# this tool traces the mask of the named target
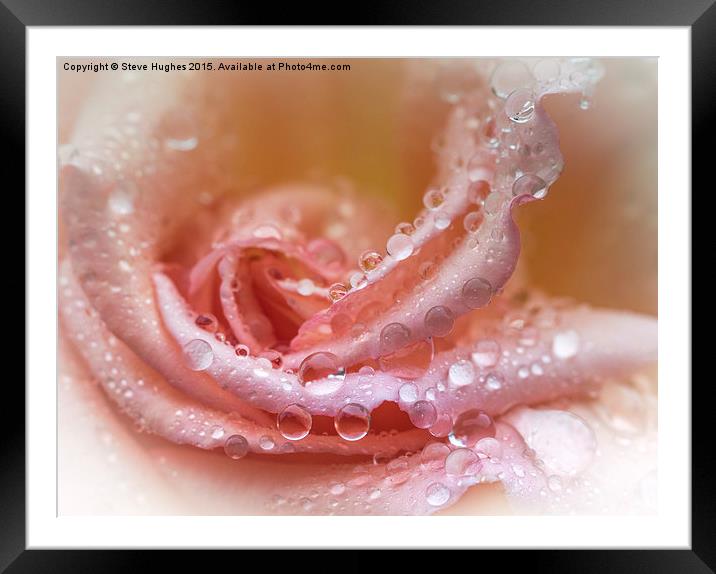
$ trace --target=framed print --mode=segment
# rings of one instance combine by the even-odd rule
[[[7,404],[25,404],[25,420],[5,421],[2,564],[8,571],[121,570],[163,559],[139,549],[497,549],[496,562],[541,564],[546,570],[708,572],[714,562],[711,463],[704,383],[691,384],[691,157],[709,146],[691,142],[708,129],[713,73],[714,8],[707,3],[573,7],[563,9],[516,2],[487,8],[458,3],[397,9],[382,7],[352,23],[264,22],[258,11],[175,3],[171,12],[157,3],[120,10],[103,3],[4,2],[4,131],[13,141],[9,166],[26,165],[26,388],[11,388]]]

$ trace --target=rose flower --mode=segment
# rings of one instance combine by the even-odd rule
[[[60,509],[61,513],[306,514],[426,514],[442,512],[620,513],[653,511],[656,388],[655,249],[653,162],[654,67],[645,61],[599,63],[585,58],[495,61],[350,61],[350,72],[184,72],[111,74],[89,82],[63,73],[60,82]]]

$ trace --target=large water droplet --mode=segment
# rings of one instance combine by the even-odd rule
[[[578,354],[580,342],[578,333],[572,330],[561,332],[554,336],[552,347],[553,354],[560,359],[568,359]]]
[[[512,191],[514,197],[526,195],[533,197],[536,199],[542,199],[547,195],[548,189],[547,185],[543,179],[533,174],[526,174],[516,179],[513,184]]]
[[[444,413],[439,415],[435,423],[430,427],[429,431],[432,436],[437,437],[447,437],[452,429],[453,424],[452,417],[448,414]]]
[[[409,417],[413,425],[422,429],[428,428],[433,425],[437,418],[437,412],[434,405],[431,402],[423,400],[418,400],[409,408]]]
[[[495,340],[480,340],[475,346],[475,350],[471,355],[472,360],[478,367],[485,368],[494,367],[499,361],[501,350],[499,343]]]
[[[208,368],[213,361],[214,357],[213,351],[211,345],[205,341],[200,339],[195,339],[190,341],[184,346],[183,350],[187,365],[192,371],[202,371]]]
[[[448,376],[450,383],[456,387],[460,387],[474,383],[474,368],[471,362],[464,360],[458,360],[449,367]]]
[[[448,502],[450,495],[450,491],[443,483],[433,483],[428,486],[425,493],[426,500],[430,506],[441,506]]]
[[[502,62],[497,66],[492,75],[490,82],[493,92],[500,98],[507,98],[515,89],[526,87],[532,83],[533,77],[528,67],[523,62],[515,60],[511,60]]]
[[[455,320],[454,315],[448,307],[442,306],[435,306],[428,311],[424,318],[424,324],[426,329],[431,335],[439,337],[445,337],[452,331]]]
[[[469,309],[475,309],[486,306],[490,302],[492,295],[492,285],[485,279],[478,277],[465,281],[461,293],[463,302]]]
[[[392,236],[388,239],[386,248],[388,253],[397,260],[400,261],[409,257],[413,252],[414,247],[411,238],[407,235],[403,233],[399,233]]]
[[[411,332],[409,328],[401,323],[394,322],[387,325],[381,330],[380,337],[380,348],[381,354],[390,354],[405,346],[410,342]]]
[[[511,121],[520,124],[528,122],[533,118],[535,111],[535,106],[534,95],[530,90],[524,89],[519,89],[512,92],[505,103],[505,113]]]
[[[482,465],[477,455],[472,450],[465,448],[460,448],[451,452],[447,457],[445,461],[445,471],[448,476],[453,476],[460,477],[477,475],[480,470]]]
[[[348,292],[348,288],[344,284],[340,283],[335,283],[330,286],[328,290],[328,294],[331,301],[335,302],[343,298]]]
[[[418,389],[416,385],[412,383],[405,383],[400,387],[399,392],[399,399],[403,402],[408,403],[412,403],[416,401],[418,397]]]
[[[300,440],[308,435],[312,426],[312,416],[305,408],[297,404],[291,404],[277,415],[277,427],[282,436],[289,440]]]
[[[345,378],[345,370],[340,364],[338,357],[332,353],[324,352],[316,352],[306,357],[302,362],[298,369],[297,376],[299,383],[305,386],[311,382],[323,379],[328,378],[336,382],[342,382]]]
[[[345,440],[352,441],[356,441],[361,439],[367,435],[370,427],[370,412],[360,404],[350,403],[341,408],[336,415],[334,419],[334,426],[339,436]]]
[[[224,444],[224,451],[226,455],[235,460],[243,458],[249,451],[249,445],[247,439],[241,435],[235,434],[237,435],[232,435],[227,438]]]
[[[489,436],[478,441],[474,448],[477,453],[487,458],[496,460],[503,456],[503,449],[501,443],[496,439]]]
[[[495,437],[495,426],[491,417],[484,411],[477,409],[473,409],[460,414],[456,420],[449,437],[450,442],[456,446],[463,447],[473,447],[480,440],[486,437]]]

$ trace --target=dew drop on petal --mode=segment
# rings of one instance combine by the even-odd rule
[[[515,180],[512,188],[512,192],[515,197],[526,195],[530,196],[536,199],[541,199],[545,197],[548,190],[547,185],[543,179],[533,174],[526,174]]]
[[[396,235],[401,233],[407,235],[411,235],[415,232],[415,228],[413,224],[406,222],[401,222],[396,226],[395,231]]]
[[[310,432],[312,425],[312,416],[305,408],[297,404],[291,404],[281,411],[277,416],[277,428],[283,437],[289,440],[299,440],[306,437]]]
[[[367,435],[370,427],[370,414],[368,410],[361,405],[353,403],[349,403],[339,410],[334,419],[334,426],[339,436],[345,440],[352,441],[356,441],[361,439]]]
[[[475,374],[473,365],[470,361],[464,360],[458,360],[449,367],[448,373],[448,377],[451,384],[457,387],[465,386],[473,383]]]
[[[244,436],[236,434],[228,437],[224,444],[224,453],[230,458],[236,460],[243,458],[249,451],[249,444]]]
[[[459,477],[476,475],[480,470],[482,465],[477,455],[472,450],[465,448],[458,448],[450,453],[445,460],[445,471],[448,476],[454,476]]]
[[[444,213],[439,213],[435,216],[434,223],[435,227],[439,230],[447,229],[450,225],[451,221],[450,217]]]
[[[516,89],[528,86],[532,83],[533,79],[532,73],[527,66],[523,62],[516,60],[510,60],[499,63],[495,69],[491,77],[490,82],[493,93],[503,99],[508,97]]]
[[[335,302],[343,298],[348,292],[348,288],[344,284],[340,283],[335,283],[330,286],[328,290],[328,294],[331,301]]]
[[[186,344],[183,349],[187,365],[192,371],[202,371],[208,368],[213,361],[214,357],[213,351],[211,345],[205,341],[200,339],[194,339]]]
[[[426,488],[425,495],[427,503],[432,506],[441,506],[448,502],[450,495],[450,491],[443,483],[432,483]]]
[[[484,411],[477,409],[473,409],[464,412],[458,416],[449,437],[450,442],[455,446],[464,447],[473,447],[480,440],[486,437],[494,437],[496,432],[494,423],[491,417]]]
[[[370,272],[378,266],[382,262],[383,258],[381,254],[375,251],[369,251],[371,250],[365,252],[360,256],[359,261],[359,265],[362,271],[366,273]]]
[[[426,469],[433,470],[437,470],[444,467],[446,457],[450,454],[450,449],[446,444],[439,442],[433,442],[425,446],[422,451],[420,457],[421,463]]]
[[[399,233],[390,237],[387,242],[387,252],[398,261],[408,258],[413,252],[414,247],[411,238],[407,235],[403,233]]]
[[[477,343],[474,351],[471,355],[472,360],[478,367],[487,368],[494,367],[499,361],[501,350],[499,343],[494,340],[488,339],[486,340],[482,340]]]
[[[329,378],[335,381],[342,382],[345,377],[345,370],[341,365],[337,356],[331,353],[325,352],[316,352],[306,357],[302,362],[298,369],[297,376],[299,383],[304,386],[313,381]]]
[[[454,315],[448,307],[442,306],[434,306],[425,314],[424,323],[426,329],[431,335],[439,337],[445,337],[452,331],[455,320]]]
[[[410,408],[408,413],[412,424],[418,428],[425,429],[431,427],[435,422],[437,418],[437,412],[434,405],[431,402],[423,400],[418,400]]]
[[[535,106],[534,95],[530,90],[524,89],[517,89],[510,94],[505,103],[504,109],[506,114],[511,121],[520,124],[530,121],[534,115],[535,111]]]
[[[487,458],[496,460],[503,456],[503,449],[500,441],[495,438],[490,437],[486,437],[477,442],[474,448],[475,452]]]
[[[272,450],[275,446],[275,442],[271,437],[267,436],[263,436],[259,438],[259,447],[263,450],[268,451]]]
[[[500,390],[502,387],[504,382],[502,376],[497,373],[488,373],[485,379],[485,387],[487,390],[494,391]]]
[[[208,332],[213,333],[217,331],[218,325],[218,321],[215,316],[209,313],[198,315],[195,321],[195,324],[204,330]]]
[[[399,392],[399,398],[402,402],[407,403],[412,403],[416,401],[418,397],[418,389],[416,385],[412,383],[405,383],[400,387]]]
[[[560,359],[568,359],[575,356],[578,353],[580,344],[579,335],[573,330],[557,333],[553,340],[552,351],[555,356]]]
[[[410,342],[411,332],[409,328],[401,323],[394,322],[387,325],[381,330],[380,337],[380,344],[381,354],[390,354],[405,346]]]
[[[447,437],[450,433],[452,429],[453,425],[452,417],[448,414],[444,413],[444,414],[439,415],[436,421],[429,429],[430,434],[435,437]]]
[[[426,208],[430,210],[434,210],[440,207],[444,203],[445,199],[444,193],[439,189],[435,188],[431,188],[424,194],[423,198],[423,202]]]
[[[477,210],[469,213],[464,217],[463,221],[463,225],[465,229],[468,233],[476,233],[480,228],[485,218],[483,210]]]
[[[235,348],[235,354],[240,357],[245,357],[249,356],[250,352],[250,350],[248,346],[242,344],[238,344]]]
[[[469,309],[475,309],[486,306],[490,302],[492,295],[492,285],[485,279],[478,277],[465,281],[461,293],[463,302]]]

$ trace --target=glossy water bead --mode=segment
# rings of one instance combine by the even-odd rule
[[[426,329],[431,335],[439,337],[444,337],[452,331],[454,325],[455,319],[454,315],[448,307],[442,306],[435,306],[428,310],[424,318],[424,324]]]
[[[462,300],[467,307],[471,309],[475,309],[486,306],[490,302],[492,295],[492,285],[485,278],[476,277],[465,282],[461,290]]]
[[[494,423],[491,417],[484,411],[477,409],[473,409],[464,412],[457,417],[452,430],[449,436],[449,440],[453,445],[461,447],[473,447],[480,440],[486,437],[494,437],[496,431]]]
[[[445,471],[448,476],[454,476],[459,477],[476,475],[480,470],[482,465],[477,455],[471,450],[467,448],[458,448],[450,453],[445,460]]]
[[[494,367],[499,361],[501,353],[501,349],[499,344],[496,340],[489,339],[477,341],[474,351],[471,355],[472,361],[479,367],[487,368]]]
[[[413,425],[419,428],[424,429],[428,428],[434,424],[437,418],[437,412],[434,405],[431,402],[423,400],[419,400],[412,404],[409,410],[409,417]]]
[[[345,377],[345,370],[343,369],[337,356],[331,353],[325,352],[316,352],[306,357],[300,365],[297,374],[298,381],[302,386],[313,381],[329,378],[333,380],[342,382]]]
[[[244,436],[236,434],[228,437],[224,444],[224,453],[230,458],[236,460],[243,458],[249,451],[249,444]]]
[[[514,181],[512,189],[512,194],[516,197],[526,195],[530,196],[536,199],[543,199],[547,194],[548,188],[546,182],[541,178],[532,174],[525,174]]]
[[[426,488],[425,495],[427,503],[432,506],[441,506],[448,502],[450,495],[450,491],[443,483],[432,483]]]
[[[312,425],[312,416],[305,408],[297,404],[291,404],[281,411],[277,416],[277,428],[283,437],[289,440],[299,440],[306,437],[310,432]]]
[[[533,118],[535,111],[535,104],[534,95],[529,89],[517,89],[510,94],[505,103],[504,112],[512,122],[520,124],[528,122]]]
[[[390,255],[399,261],[406,259],[413,253],[414,246],[411,237],[403,233],[397,233],[388,239],[386,247],[388,254]]]
[[[359,265],[362,271],[366,273],[370,272],[378,266],[382,262],[383,258],[381,254],[375,251],[370,250],[365,252],[360,256],[359,261]]]
[[[366,436],[370,428],[370,412],[360,404],[350,403],[340,409],[334,418],[334,427],[339,436],[345,440],[350,441],[356,441],[361,439]]]
[[[205,341],[200,339],[195,339],[188,342],[183,348],[184,356],[188,367],[194,371],[202,371],[207,369],[213,361],[214,357],[213,351],[211,345]]]
[[[383,355],[392,353],[404,347],[410,342],[411,332],[409,328],[401,323],[394,322],[387,325],[381,330],[380,337],[380,350]]]

